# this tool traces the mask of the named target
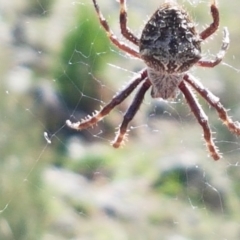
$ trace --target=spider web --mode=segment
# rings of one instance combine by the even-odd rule
[[[78,132],[72,131],[65,126],[65,120],[70,118],[76,121],[98,109],[111,99],[113,95],[129,82],[144,65],[141,61],[133,59],[116,49],[110,44],[98,23],[91,1],[83,0],[72,2],[59,0],[54,2],[39,1],[15,1],[0,3],[1,54],[0,111],[1,134],[0,139],[1,172],[0,221],[0,239],[160,239],[174,240],[193,239],[239,239],[239,152],[239,139],[228,131],[219,120],[215,111],[199,98],[200,102],[209,118],[216,142],[224,158],[215,163],[208,155],[202,136],[202,131],[180,95],[174,102],[153,101],[147,93],[141,108],[130,125],[129,138],[124,147],[116,150],[109,145],[126,109],[131,102],[134,93],[94,128]],[[193,69],[192,73],[219,98],[235,121],[240,119],[238,82],[239,76],[238,62],[240,58],[238,43],[238,31],[235,24],[240,2],[229,3],[219,2],[222,19],[220,31],[203,45],[204,57],[208,58],[213,57],[220,47],[223,24],[229,27],[231,46],[222,64],[213,69]],[[129,23],[135,34],[139,36],[144,23],[157,6],[155,0],[149,3],[128,0]],[[211,20],[209,12],[209,1],[186,1],[181,2],[189,11],[201,31]],[[116,35],[122,39],[119,32],[118,19],[119,5],[114,1],[99,1],[99,5]]]

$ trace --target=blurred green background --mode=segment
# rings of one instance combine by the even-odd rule
[[[239,138],[233,135],[225,128],[215,112],[200,97],[199,100],[208,116],[218,146],[224,158],[215,163],[208,155],[202,137],[202,132],[181,96],[172,103],[152,100],[148,92],[137,115],[130,125],[129,140],[123,148],[113,149],[109,143],[113,139],[116,128],[121,122],[124,112],[131,101],[132,95],[95,127],[81,132],[72,131],[65,126],[65,120],[70,118],[75,121],[90,114],[112,98],[144,65],[141,61],[131,58],[111,45],[99,24],[90,0],[71,1],[24,0],[20,1],[13,0],[0,2],[0,161],[0,239],[9,240],[53,240],[57,239],[112,240],[148,239],[185,240],[200,240],[240,239],[240,201]],[[232,43],[222,64],[213,69],[193,68],[192,73],[219,98],[235,121],[240,118],[239,98],[240,94],[239,79],[240,50],[239,45],[240,33],[238,25],[240,2],[236,1],[229,2],[218,0],[221,17],[220,30],[202,45],[204,58],[213,58],[221,46],[222,28],[227,25]],[[161,2],[128,0],[129,26],[138,37],[145,23]],[[195,1],[179,1],[190,13],[200,31],[212,21],[209,9],[210,1]],[[99,5],[117,36],[123,41],[118,25],[119,3],[111,0],[99,0]]]

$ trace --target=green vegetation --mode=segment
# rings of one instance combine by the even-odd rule
[[[68,32],[63,42],[61,53],[56,62],[56,70],[53,77],[56,78],[59,92],[65,101],[68,108],[73,109],[77,106],[76,105],[80,98],[81,103],[78,107],[81,111],[90,112],[94,111],[99,106],[99,102],[93,102],[90,97],[98,99],[100,98],[99,84],[98,81],[92,81],[93,77],[92,74],[101,72],[109,58],[110,54],[109,55],[110,44],[105,33],[100,29],[97,20],[88,17],[93,13],[88,7],[78,7],[76,13],[76,19],[74,23],[75,28]],[[83,94],[88,97],[82,97]]]
[[[80,0],[80,2],[52,1],[40,1],[20,6],[26,11],[18,10],[27,17],[24,22],[26,42],[20,46],[6,40],[5,35],[0,40],[1,79],[0,92],[0,239],[9,240],[42,240],[89,239],[93,240],[156,239],[175,239],[175,237],[197,240],[239,239],[240,208],[239,199],[239,139],[229,133],[218,119],[217,114],[200,99],[201,103],[207,114],[216,138],[216,143],[225,157],[217,163],[208,158],[202,137],[201,129],[181,98],[175,103],[162,103],[160,106],[148,96],[133,122],[129,134],[129,140],[123,148],[113,149],[109,143],[114,137],[114,130],[107,131],[108,121],[116,128],[121,121],[123,113],[130,102],[129,98],[105,121],[95,128],[80,132],[72,132],[65,128],[64,122],[72,113],[76,119],[97,109],[117,91],[120,80],[124,85],[132,76],[131,71],[136,72],[135,66],[142,66],[140,62],[133,59],[127,59],[116,52],[98,23],[90,0]],[[196,69],[192,72],[219,97],[226,108],[231,108],[230,115],[239,120],[239,72],[233,69],[240,63],[239,31],[236,25],[240,3],[219,2],[223,25],[229,27],[231,39],[231,46],[224,61],[234,68],[221,65],[214,69]],[[156,5],[155,0],[148,4],[129,1],[129,26],[139,26],[138,32],[143,24],[142,20]],[[63,115],[58,115],[49,107],[52,102],[40,91],[34,94],[40,85],[45,82],[50,83],[52,92],[56,93],[65,111]],[[189,7],[195,20],[199,20],[199,29],[211,20],[209,13],[209,4],[205,1]],[[11,76],[21,68],[30,71],[28,89],[24,91],[14,88]],[[116,33],[118,6],[115,1],[107,3],[99,0],[105,15]],[[209,41],[203,46],[205,55],[217,52],[221,44],[221,31],[213,41]],[[3,17],[0,27],[4,24],[9,28],[8,37],[18,20],[17,14],[10,19]],[[15,83],[23,86],[26,75],[18,74]],[[44,139],[44,132],[48,133],[51,144]],[[32,50],[36,59],[28,60],[29,55]],[[109,70],[108,63],[119,66]],[[16,0],[14,7],[17,12],[19,6]],[[7,7],[3,10],[12,13],[12,9]],[[145,4],[143,9],[137,4]],[[52,121],[51,129],[48,121]]]

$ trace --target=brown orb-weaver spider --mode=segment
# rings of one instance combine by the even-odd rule
[[[215,96],[207,89],[195,78],[187,72],[193,65],[212,68],[219,64],[222,60],[225,54],[229,44],[229,36],[227,28],[224,28],[222,45],[220,50],[214,60],[203,60],[201,54],[201,43],[215,32],[219,26],[219,13],[215,0],[212,0],[210,8],[213,21],[207,28],[200,33],[197,33],[194,22],[190,18],[188,13],[177,4],[170,1],[162,4],[152,16],[145,26],[139,40],[130,30],[127,25],[127,19],[126,0],[120,0],[120,26],[122,35],[128,40],[139,47],[139,51],[118,40],[110,28],[106,20],[101,13],[96,0],[92,0],[101,25],[105,30],[112,43],[125,52],[134,57],[142,59],[148,67],[139,72],[139,76],[135,78],[121,91],[114,96],[112,100],[99,111],[94,112],[92,116],[89,116],[79,122],[73,123],[67,119],[66,124],[73,129],[80,130],[88,128],[94,125],[101,120],[116,106],[125,100],[141,82],[142,84],[135,96],[134,100],[126,112],[115,138],[112,144],[115,148],[119,147],[126,137],[127,127],[129,123],[133,118],[138,110],[148,89],[152,86],[151,97],[156,98],[168,99],[176,97],[180,89],[192,111],[202,128],[205,141],[210,154],[214,160],[218,160],[221,156],[213,140],[207,117],[197,100],[192,91],[192,88],[207,101],[218,113],[219,117],[232,133],[240,136],[240,124],[237,122],[233,122],[220,102],[218,97]]]

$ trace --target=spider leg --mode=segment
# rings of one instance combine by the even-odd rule
[[[212,136],[212,135],[209,124],[208,123],[208,119],[206,115],[198,102],[196,98],[191,90],[184,81],[182,81],[179,86],[179,88],[182,92],[184,94],[185,98],[193,113],[197,119],[199,123],[202,127],[203,128],[203,132],[204,138],[206,142],[208,150],[209,150],[210,154],[214,160],[218,160],[221,157],[213,141]]]
[[[119,41],[110,28],[107,21],[106,20],[103,16],[96,1],[97,0],[92,0],[100,22],[102,26],[105,30],[107,34],[107,35],[113,44],[114,44],[120,49],[135,57],[140,58],[140,56],[138,52],[132,48],[128,46],[124,43],[120,41]]]
[[[219,98],[217,97],[213,94],[207,89],[195,78],[191,75],[185,75],[184,78],[184,80],[192,86],[213,108],[215,108],[218,113],[219,117],[228,128],[231,132],[237,135],[240,135],[240,123],[238,122],[233,122],[233,121],[228,115],[226,110],[220,102]]]
[[[78,122],[74,123],[73,123],[69,120],[66,121],[67,126],[73,129],[80,130],[88,128],[94,125],[107,115],[108,115],[111,110],[116,106],[126,99],[137,86],[142,81],[147,77],[147,70],[145,69],[140,72],[140,76],[134,79],[121,91],[115,95],[111,101],[107,104],[99,111],[94,112],[92,116],[88,116],[84,119]]]
[[[135,96],[133,101],[132,103],[124,115],[124,118],[122,123],[121,124],[114,140],[112,143],[113,147],[117,148],[121,145],[122,141],[124,141],[126,137],[127,127],[129,123],[133,118],[138,110],[144,98],[144,96],[146,92],[149,88],[151,86],[151,82],[147,79],[143,84]]]
[[[213,34],[218,29],[219,23],[219,13],[218,9],[216,5],[216,0],[212,0],[212,3],[210,8],[211,10],[211,16],[212,14],[213,21],[207,28],[200,33],[200,37],[203,41],[204,40]]]
[[[120,20],[120,26],[122,35],[127,39],[133,43],[138,46],[139,44],[139,40],[131,31],[127,26],[127,13],[126,4],[125,0],[120,0]]]
[[[197,64],[198,66],[205,67],[210,67],[210,68],[214,67],[220,63],[224,57],[229,45],[229,41],[230,42],[228,29],[225,27],[223,31],[223,38],[222,45],[220,50],[217,54],[214,60],[199,60]]]

